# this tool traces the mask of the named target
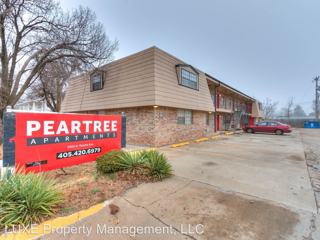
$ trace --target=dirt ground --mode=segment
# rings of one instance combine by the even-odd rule
[[[47,177],[55,179],[63,194],[64,200],[63,204],[60,206],[58,215],[67,215],[80,210],[88,208],[93,205],[122,194],[125,191],[130,188],[134,187],[143,182],[148,182],[152,180],[146,176],[143,176],[127,172],[119,172],[105,176],[97,174],[95,167],[95,162],[65,168],[64,170],[56,170],[45,173]]]
[[[51,171],[44,173],[46,177],[54,179],[57,183],[59,188],[62,192],[65,201],[59,207],[57,214],[59,216],[68,215],[74,212],[91,207],[91,206],[124,193],[128,189],[136,186],[144,182],[149,182],[153,180],[146,175],[136,174],[128,172],[120,172],[103,176],[96,173],[95,162],[91,162],[66,168],[63,170],[60,169]],[[2,145],[0,145],[0,160],[3,158]]]

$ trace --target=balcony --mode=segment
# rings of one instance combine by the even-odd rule
[[[220,107],[218,108],[216,108],[216,112],[229,113],[234,113],[233,109],[222,108]]]

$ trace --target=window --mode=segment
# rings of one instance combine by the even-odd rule
[[[235,100],[234,107],[235,111],[241,111],[240,101],[239,100]]]
[[[192,111],[190,110],[178,110],[177,115],[177,122],[178,124],[182,124],[187,125],[192,124]]]
[[[240,105],[241,109],[242,112],[246,112],[246,104],[245,103],[241,103]]]
[[[198,90],[198,75],[187,70],[182,68],[181,71],[181,85],[197,90]]]
[[[267,122],[260,122],[256,124],[259,126],[267,126]]]
[[[212,101],[215,105],[216,102],[216,98],[214,94],[211,94]]]
[[[232,103],[232,99],[228,98],[226,98],[226,109],[232,110],[232,106],[233,108]]]
[[[220,95],[219,102],[219,108],[225,108],[226,106],[226,100],[224,96],[222,95]]]
[[[100,73],[96,73],[92,75],[91,76],[90,82],[91,84],[91,91],[95,91],[100,90],[103,88],[103,74],[101,71]]]
[[[269,122],[269,126],[277,126],[279,125],[275,122]]]

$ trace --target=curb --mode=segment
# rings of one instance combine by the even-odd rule
[[[153,147],[146,147],[148,148],[137,149],[127,150],[128,151],[124,150],[127,152],[132,153],[138,153],[144,151],[150,151],[157,150],[157,148]]]
[[[233,132],[225,132],[224,135],[229,136],[229,135],[233,135],[235,133]]]
[[[60,217],[50,220],[44,222],[38,225],[33,225],[29,230],[25,230],[21,226],[21,232],[3,234],[0,236],[0,240],[28,240],[37,238],[47,234],[53,233],[57,228],[62,228],[69,225],[76,223],[78,221],[83,219],[96,213],[102,209],[111,202],[106,200],[105,202],[93,206],[87,209],[79,211],[68,216]]]
[[[182,142],[177,144],[173,144],[172,143],[171,148],[175,148],[184,146],[189,144],[189,142]]]
[[[219,135],[215,135],[210,138],[213,140],[217,140],[221,138],[221,136]]]
[[[232,131],[226,131],[222,133],[217,133],[212,136],[208,138],[208,137],[201,138],[191,141],[197,143],[198,143],[210,140],[210,139],[215,140],[217,140],[221,138],[221,136],[225,135],[226,136],[234,135],[235,133]],[[190,142],[183,142],[179,143],[170,145],[171,148],[175,148],[184,146],[190,144]]]
[[[208,138],[201,138],[194,141],[195,142],[197,143],[207,141],[210,139]]]

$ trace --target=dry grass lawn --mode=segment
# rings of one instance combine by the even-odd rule
[[[59,208],[57,215],[59,216],[68,215],[83,209],[86,209],[96,204],[112,198],[123,193],[130,188],[134,187],[144,182],[150,182],[154,180],[151,177],[145,174],[128,172],[123,171],[107,175],[101,175],[96,172],[96,162],[91,162],[89,163],[81,164],[66,168],[45,172],[44,175],[55,180],[64,197],[64,201]],[[2,145],[0,145],[0,159],[2,159]]]
[[[64,202],[60,207],[59,215],[67,215],[80,210],[88,208],[93,205],[122,194],[128,189],[136,186],[141,183],[153,181],[152,179],[145,175],[137,174],[126,172],[120,172],[108,175],[98,175],[95,166],[95,162],[92,162],[65,168],[64,172],[60,169],[44,173],[46,176],[55,179],[64,196]]]

